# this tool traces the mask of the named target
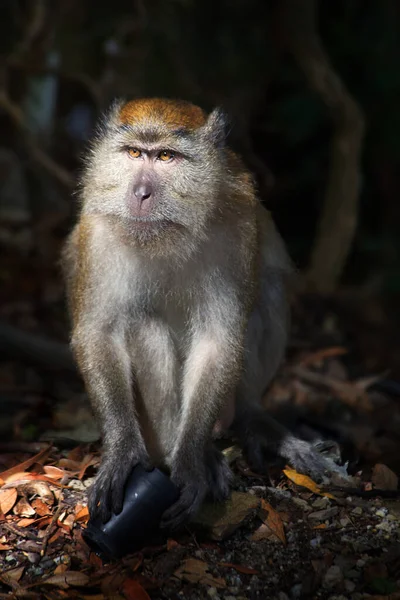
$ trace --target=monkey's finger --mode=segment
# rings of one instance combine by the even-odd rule
[[[194,515],[201,502],[201,496],[199,492],[191,489],[182,491],[180,499],[165,512],[162,518],[161,524],[161,528],[170,529],[176,529],[182,525]]]

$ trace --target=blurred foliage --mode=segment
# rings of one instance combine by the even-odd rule
[[[50,51],[58,52],[59,69],[55,123],[50,147],[60,162],[72,170],[78,167],[83,140],[67,126],[77,106],[90,108],[88,134],[96,118],[114,96],[157,95],[186,98],[209,108],[221,103],[230,112],[232,143],[245,157],[256,174],[262,198],[272,210],[298,264],[305,265],[309,255],[326,181],[331,127],[326,108],[309,90],[303,76],[290,57],[283,52],[281,36],[272,15],[277,1],[253,0],[171,0],[167,1],[115,0],[110,3],[74,0],[60,0],[54,3],[42,0],[48,14],[45,30],[31,46],[29,53],[10,67],[11,92],[16,103],[23,105],[31,81],[45,65]],[[400,291],[400,209],[398,199],[400,188],[400,117],[398,109],[400,94],[400,4],[395,0],[384,0],[378,3],[371,0],[320,0],[319,26],[322,39],[332,63],[365,113],[367,128],[363,161],[363,182],[359,228],[345,279],[358,284],[375,278],[386,291]],[[3,0],[0,22],[3,57],[11,56],[26,33],[34,0]],[[1,119],[7,137],[5,144],[18,149],[14,131]]]

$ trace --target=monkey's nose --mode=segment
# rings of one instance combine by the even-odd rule
[[[134,187],[133,193],[140,202],[146,201],[145,200],[149,199],[152,194],[152,188],[150,184],[148,183],[141,183]]]

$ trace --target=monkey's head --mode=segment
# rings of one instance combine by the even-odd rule
[[[132,239],[143,245],[169,236],[175,238],[189,234],[193,239],[193,233],[201,237],[210,216],[217,213],[221,199],[222,184],[227,185],[228,171],[225,144],[225,117],[218,108],[208,115],[200,108],[187,102],[159,99],[142,99],[114,105],[104,121],[90,153],[86,171],[83,181],[83,212],[105,214],[119,217],[128,227]]]

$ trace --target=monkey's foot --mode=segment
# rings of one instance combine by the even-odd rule
[[[172,481],[179,487],[181,493],[179,498],[163,515],[160,527],[171,530],[176,530],[189,521],[197,512],[206,496],[208,489],[207,477],[203,469],[197,469],[193,466],[187,468],[178,466],[172,470],[171,477]]]
[[[287,432],[277,444],[271,444],[270,439],[266,436],[257,435],[251,438],[247,438],[245,450],[246,457],[250,465],[258,472],[265,472],[269,464],[273,463],[272,457],[282,459],[298,472],[309,475],[314,480],[318,482],[322,481],[326,475],[335,471],[340,471],[340,467],[335,464],[332,459],[327,458],[320,453],[318,446],[297,438]]]
[[[91,518],[98,518],[104,523],[110,519],[112,513],[119,514],[123,508],[124,494],[124,489],[126,481],[135,466],[140,464],[146,469],[150,468],[148,457],[144,456],[140,458],[136,456],[129,457],[111,456],[105,457],[101,465],[95,480],[89,491],[89,510]]]
[[[346,467],[339,466],[332,457],[321,454],[326,448],[337,447],[336,442],[318,442],[314,444],[299,439],[293,436],[288,436],[282,443],[280,449],[280,455],[288,461],[288,462],[296,471],[310,475],[316,481],[322,481],[325,475],[331,474],[334,472],[338,473],[343,477],[347,477]]]
[[[224,456],[214,445],[211,444],[206,454],[206,474],[210,497],[217,502],[226,500],[230,494],[230,490],[233,479],[233,474]]]

